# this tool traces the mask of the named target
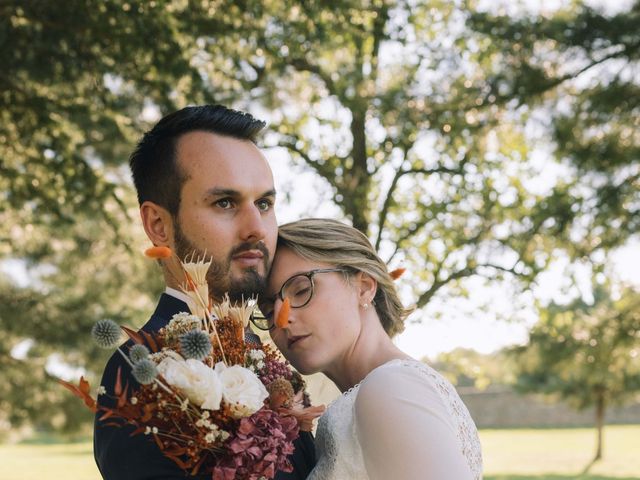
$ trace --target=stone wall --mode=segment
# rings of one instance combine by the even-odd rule
[[[470,411],[478,428],[489,428],[590,427],[594,425],[594,412],[593,407],[579,413],[563,402],[552,402],[546,397],[538,395],[522,395],[505,386],[493,386],[484,391],[468,388],[458,387],[457,390]],[[337,397],[340,393],[330,380],[320,373],[306,377],[308,389],[314,404],[328,404]],[[640,424],[640,401],[630,403],[625,407],[610,407],[606,413],[606,424]]]
[[[478,428],[549,427],[568,427],[593,426],[595,417],[594,409],[590,408],[580,412],[570,407],[565,402],[553,402],[544,396],[530,394],[522,395],[515,392],[508,387],[491,387],[483,392],[472,389],[458,388],[459,393],[470,412]],[[611,407],[606,411],[606,424],[640,424],[640,402],[630,402],[626,407]]]

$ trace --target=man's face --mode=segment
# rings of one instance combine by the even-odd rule
[[[232,299],[239,300],[241,296],[248,297],[262,291],[272,260],[277,238],[277,224],[274,210],[275,194],[272,173],[261,151],[250,141],[199,131],[182,135],[177,144],[176,159],[186,180],[181,188],[181,203],[175,224],[174,249],[181,260],[192,253],[205,254],[213,260],[208,276],[210,291],[218,299],[227,291]]]

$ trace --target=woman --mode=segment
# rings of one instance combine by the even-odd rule
[[[362,233],[337,221],[322,219],[307,219],[280,226],[277,251],[273,263],[266,294],[260,302],[272,339],[288,360],[304,375],[323,371],[343,393],[327,410],[319,422],[316,441],[318,463],[309,478],[317,480],[382,479],[474,480],[481,478],[482,461],[477,430],[466,408],[450,383],[428,366],[409,357],[392,343],[390,336],[402,330],[403,320],[409,312],[403,308],[386,267]],[[291,307],[286,324],[275,325],[274,321],[287,297]]]

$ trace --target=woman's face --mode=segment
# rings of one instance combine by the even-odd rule
[[[297,370],[304,374],[328,371],[350,352],[360,333],[359,308],[357,289],[354,282],[348,281],[342,272],[318,272],[312,275],[313,293],[307,304],[299,308],[291,308],[288,325],[282,328],[275,325],[270,332],[274,343]],[[282,300],[278,295],[283,285],[287,284],[286,293],[293,305],[303,303],[310,293],[311,286],[306,277],[301,276],[289,281],[294,276],[308,273],[314,270],[336,268],[332,265],[313,262],[303,259],[285,246],[277,250],[268,281],[268,286],[260,306],[265,314],[272,313],[274,320],[278,315],[282,306]]]

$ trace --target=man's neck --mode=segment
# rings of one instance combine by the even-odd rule
[[[166,285],[165,292],[165,293],[184,302],[184,303],[189,304],[190,300],[190,298],[183,292],[171,287],[167,286]]]

